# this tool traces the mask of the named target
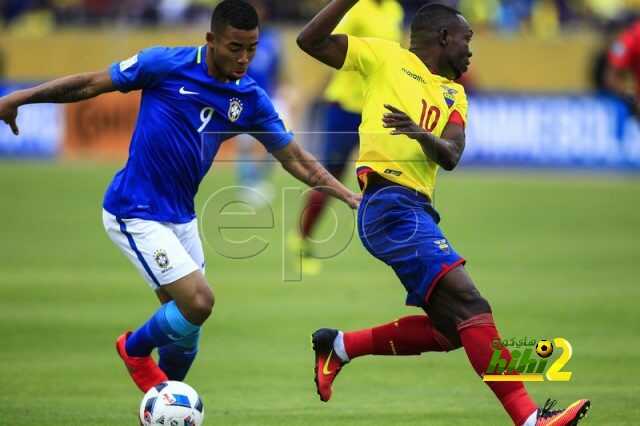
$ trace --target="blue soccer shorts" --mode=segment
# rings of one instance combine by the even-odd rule
[[[453,248],[438,227],[439,216],[427,198],[423,195],[406,187],[397,185],[383,185],[371,183],[366,188],[358,213],[358,232],[363,245],[375,257],[392,267],[407,291],[406,304],[414,306],[424,306],[439,280],[452,270],[466,262]]]

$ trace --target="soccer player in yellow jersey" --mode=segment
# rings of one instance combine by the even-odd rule
[[[324,127],[325,135],[322,148],[321,160],[329,172],[338,179],[342,178],[347,164],[359,142],[358,134],[364,97],[364,88],[361,74],[355,71],[341,71],[334,73],[323,96],[326,102]],[[403,26],[404,12],[397,0],[361,0],[343,18],[334,32],[360,37],[374,37],[400,43],[403,36]],[[320,265],[319,260],[313,258],[310,248],[309,239],[328,201],[324,193],[320,191],[311,191],[301,212],[299,234],[290,240],[290,245],[302,253],[302,271],[307,274],[319,273]]]
[[[426,314],[406,317],[381,326],[346,333],[333,329],[319,329],[313,335],[317,390],[322,401],[330,400],[333,381],[343,366],[352,359],[365,355],[414,355],[431,351],[448,351],[463,347],[475,371],[482,376],[487,369],[494,350],[493,342],[499,339],[489,303],[480,294],[464,267],[465,260],[457,254],[438,226],[439,217],[432,205],[437,170],[440,166],[450,171],[455,168],[464,150],[467,102],[463,87],[453,82],[467,70],[471,59],[470,43],[473,33],[464,17],[456,10],[440,4],[429,3],[418,11],[411,24],[411,45],[407,51],[395,43],[374,39],[332,34],[338,22],[358,0],[333,0],[304,29],[298,38],[298,45],[310,55],[333,68],[358,71],[364,79],[365,94],[360,133],[360,154],[358,162],[358,174],[364,194],[358,213],[358,231],[364,246],[374,256],[392,267],[407,291],[407,304],[422,308]],[[521,382],[487,381],[488,385],[516,425],[532,426],[553,425],[574,425],[585,415],[590,405],[589,400],[579,400],[562,410],[552,410],[554,403],[549,401],[539,410]],[[512,359],[508,349],[501,348],[501,359]]]

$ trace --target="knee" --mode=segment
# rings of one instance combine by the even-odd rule
[[[215,302],[214,294],[210,291],[206,292],[203,291],[196,294],[193,299],[189,311],[189,321],[196,325],[201,325],[211,316]]]

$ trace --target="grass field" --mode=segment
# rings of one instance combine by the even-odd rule
[[[287,283],[282,281],[282,209],[275,207],[273,228],[254,231],[270,244],[259,257],[235,260],[219,254],[215,244],[216,223],[208,208],[201,216],[207,242],[208,278],[216,290],[217,302],[214,315],[206,326],[199,357],[187,381],[200,392],[206,404],[206,425],[498,425],[510,423],[495,399],[473,373],[463,351],[401,358],[360,358],[345,368],[338,380],[331,403],[320,403],[314,391],[309,333],[319,327],[363,328],[418,311],[403,306],[404,294],[392,271],[367,254],[356,237],[342,253],[325,261],[321,275]],[[469,269],[483,294],[491,301],[503,337],[564,337],[572,343],[575,354],[565,369],[573,372],[572,382],[531,383],[528,388],[539,403],[552,396],[564,405],[579,397],[590,397],[594,405],[585,425],[637,425],[640,421],[640,314],[637,309],[640,298],[640,178],[607,176],[575,176],[570,174],[460,171],[440,179],[437,202],[444,220],[441,225],[458,251],[469,260]],[[0,163],[0,191],[3,201],[0,211],[0,383],[0,425],[134,425],[140,394],[129,379],[114,350],[115,336],[145,320],[156,307],[155,299],[135,270],[105,236],[101,222],[101,196],[117,166],[86,164],[42,164]],[[234,181],[230,170],[220,169],[205,180],[198,201],[199,211],[211,194]],[[295,220],[298,204],[290,199],[284,209],[287,227]],[[278,175],[278,183],[291,186],[292,181]],[[325,221],[322,232],[330,234],[331,221]]]

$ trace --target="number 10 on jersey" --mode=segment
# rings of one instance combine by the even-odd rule
[[[429,106],[426,100],[422,99],[422,111],[419,125],[428,132],[432,132],[436,127],[440,118],[441,114],[440,110],[437,106],[433,105]]]

